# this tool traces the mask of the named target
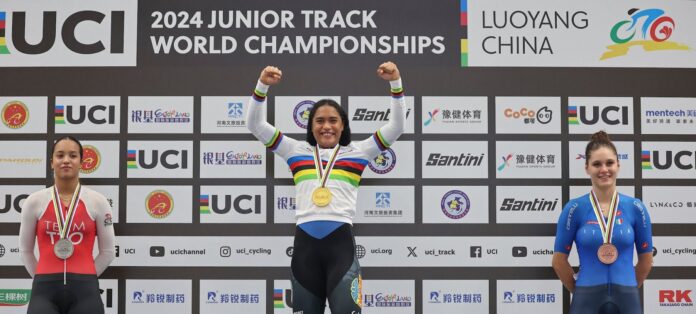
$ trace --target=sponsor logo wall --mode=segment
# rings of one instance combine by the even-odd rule
[[[252,3],[240,8],[225,3],[161,3],[146,1],[48,3],[8,0],[0,9],[0,82],[0,277],[0,312],[25,312],[29,280],[20,258],[17,235],[23,205],[30,194],[53,184],[49,155],[53,140],[71,134],[82,140],[85,156],[80,175],[84,184],[104,195],[112,208],[117,232],[116,259],[100,281],[106,313],[292,313],[292,292],[289,281],[297,201],[288,162],[270,152],[246,129],[249,95],[258,71],[268,62],[284,69],[283,83],[271,88],[264,109],[265,118],[289,137],[304,140],[309,111],[318,99],[332,98],[346,110],[354,141],[366,140],[392,117],[387,85],[365,67],[380,60],[395,60],[404,74],[406,124],[404,134],[391,147],[370,160],[361,176],[355,220],[356,256],[364,270],[363,313],[562,313],[567,296],[549,269],[556,223],[565,203],[590,191],[584,148],[589,135],[603,128],[616,141],[621,167],[618,191],[642,199],[653,220],[655,267],[643,290],[646,313],[692,313],[696,232],[696,197],[696,97],[689,85],[696,44],[695,4],[683,1],[605,2],[570,3],[538,0],[523,5],[510,1],[343,3],[273,2],[267,7]],[[301,51],[315,40],[328,46],[312,52]],[[668,72],[645,72],[646,67],[673,68]],[[369,53],[372,37],[376,47],[389,52]],[[579,265],[575,249],[570,255],[571,266]],[[281,27],[285,15],[295,27]],[[412,12],[431,12],[410,20]],[[647,14],[656,18],[651,22],[638,19]],[[684,280],[673,280],[673,267]],[[359,49],[349,53],[354,37]],[[518,271],[530,274],[519,280]]]

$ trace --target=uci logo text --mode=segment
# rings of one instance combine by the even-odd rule
[[[240,195],[232,199],[232,195],[211,195],[210,209],[217,214],[227,214],[233,207],[236,212],[242,214],[261,214],[261,195]]]
[[[26,194],[22,194],[15,196],[9,194],[5,194],[4,201],[4,205],[0,206],[0,214],[6,213],[13,209],[19,213],[21,213],[22,209],[21,204],[30,195]]]
[[[695,169],[696,161],[696,152],[688,151],[680,151],[676,152],[670,151],[664,151],[664,157],[661,157],[661,152],[656,150],[652,152],[652,164],[656,169],[663,170],[669,169],[673,165],[682,170],[686,170]]]
[[[146,150],[128,150],[128,168],[154,169],[160,164],[167,169],[188,169],[188,150],[165,150],[160,153],[160,151],[155,149],[156,150],[151,150],[149,156],[148,155]]]
[[[64,120],[70,124],[81,124],[86,121],[96,125],[111,124],[115,124],[115,106],[109,106],[97,105],[89,107],[82,105],[68,105],[64,107]],[[56,117],[60,114],[58,108],[63,107],[58,105],[56,107]],[[57,123],[59,123],[60,119],[56,119]]]
[[[575,112],[575,106],[569,107],[569,124],[578,124],[589,125],[593,125],[602,122],[608,125],[629,125],[629,106],[608,106],[601,108],[597,106],[578,106]]]
[[[0,35],[0,66],[14,67],[79,66],[136,66],[137,48],[137,0],[101,1],[76,0],[65,2],[38,0],[33,1],[5,0],[0,8],[0,19],[4,28]]]

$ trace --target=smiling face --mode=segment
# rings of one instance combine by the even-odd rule
[[[344,128],[344,124],[338,111],[330,105],[323,105],[317,109],[312,121],[312,133],[320,148],[333,148],[338,144]]]
[[[55,143],[54,151],[51,160],[51,168],[53,169],[56,179],[65,180],[71,180],[78,177],[81,166],[80,147],[77,143],[71,140],[65,139]]]
[[[616,180],[620,167],[617,154],[610,148],[605,146],[602,146],[591,152],[586,163],[586,172],[590,177],[593,188],[601,189],[614,188],[616,187]]]

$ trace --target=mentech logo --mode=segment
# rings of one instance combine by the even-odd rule
[[[17,0],[4,0],[0,6],[0,67],[93,66],[136,66],[137,34],[137,0],[109,1],[99,1],[77,0],[62,2],[46,0],[25,1]]]

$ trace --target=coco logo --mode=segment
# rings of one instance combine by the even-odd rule
[[[677,151],[679,152],[667,151],[664,152],[664,157],[661,157],[660,151],[656,150],[652,151],[647,150],[643,150],[641,155],[642,169],[647,170],[655,169],[662,170],[666,170],[672,167],[673,165],[682,170],[688,170],[695,169],[696,161],[696,152],[688,151]]]
[[[201,214],[209,214],[211,210],[215,213],[220,214],[226,214],[232,209],[241,214],[261,214],[261,195],[239,195],[233,198],[233,195],[219,195],[213,194],[211,195],[205,194],[200,195],[200,208]]]
[[[596,124],[600,121],[608,125],[628,125],[629,121],[629,106],[608,106],[601,108],[598,106],[568,106],[568,125],[577,125],[581,124],[586,125],[592,125]]]
[[[109,106],[97,105],[88,107],[84,105],[59,105],[57,104],[55,108],[55,123],[58,124],[81,124],[87,120],[91,123],[96,125],[111,124],[115,124],[115,115],[116,110],[115,106]]]
[[[154,169],[160,164],[167,169],[188,169],[188,150],[165,150],[161,152],[157,149],[149,150],[150,153],[148,158],[147,150],[139,150],[128,150],[127,155],[127,169]]]
[[[4,205],[0,206],[0,214],[6,213],[13,209],[19,213],[21,213],[22,209],[21,204],[22,206],[23,201],[28,198],[29,194],[21,194],[14,196],[10,194],[5,194],[4,201]]]
[[[136,66],[137,0],[126,0],[114,2],[97,2],[82,0],[66,2],[39,1],[40,5],[23,1],[6,1],[0,9],[0,66]]]

